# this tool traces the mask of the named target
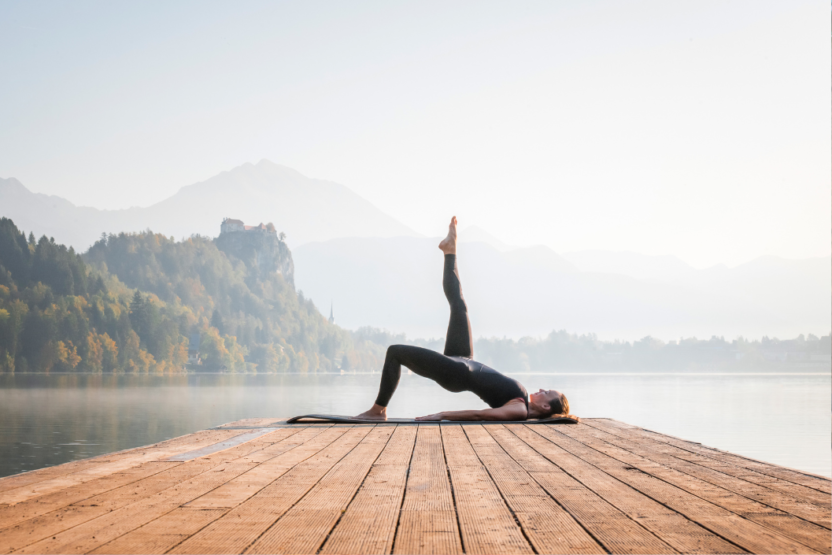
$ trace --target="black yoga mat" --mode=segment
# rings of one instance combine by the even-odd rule
[[[390,418],[385,421],[360,419],[350,416],[312,414],[291,417],[285,423],[290,424],[317,423],[337,423],[368,424],[391,423],[423,424],[440,423],[437,421],[418,421],[414,419],[404,419]],[[527,424],[576,424],[581,420],[576,416],[557,416],[541,419],[535,419],[523,421],[442,421],[442,423],[479,424],[515,424],[521,422]]]

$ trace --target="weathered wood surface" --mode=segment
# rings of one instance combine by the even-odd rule
[[[324,554],[431,553],[832,553],[832,496],[829,479],[761,462],[607,419],[586,419],[577,426],[419,424],[415,425],[283,425],[275,419],[248,419],[152,445],[0,479],[0,553],[319,553]]]

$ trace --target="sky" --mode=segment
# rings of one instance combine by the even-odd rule
[[[699,268],[721,263],[731,266],[765,255],[799,258],[829,255],[832,224],[832,92],[829,3],[818,1],[666,1],[614,0],[402,2],[245,1],[21,2],[0,2],[0,177],[15,177],[32,191],[58,195],[80,205],[109,208],[150,205],[174,194],[178,189],[244,163],[268,159],[314,177],[340,182],[421,234],[438,236],[455,213],[463,226],[477,225],[510,245],[546,244],[558,252],[597,249],[674,255]]]

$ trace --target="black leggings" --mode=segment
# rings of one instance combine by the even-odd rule
[[[466,303],[462,295],[461,286],[456,261],[456,254],[446,254],[444,262],[443,289],[450,306],[450,319],[445,343],[444,354],[420,347],[405,345],[393,345],[388,348],[382,374],[381,382],[376,404],[386,407],[396,389],[400,379],[402,364],[418,375],[431,379],[448,391],[457,392],[471,390],[471,371],[465,361],[449,357],[462,357],[470,360],[473,355],[473,343]]]

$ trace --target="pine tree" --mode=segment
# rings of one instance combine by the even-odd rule
[[[224,324],[222,317],[217,309],[215,309],[212,316],[211,322],[211,326],[217,329],[220,335],[225,335]]]
[[[138,335],[143,342],[146,342],[149,336],[149,331],[150,323],[149,312],[147,302],[138,290],[134,294],[130,307],[130,322],[133,329]]]

